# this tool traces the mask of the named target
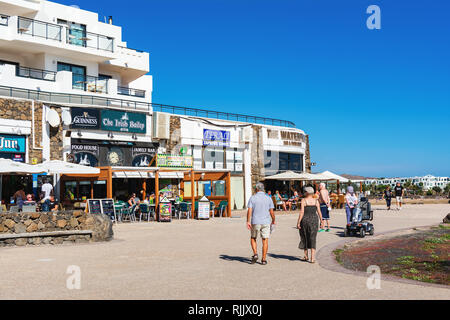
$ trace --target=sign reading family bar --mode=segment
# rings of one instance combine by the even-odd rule
[[[191,156],[184,156],[172,155],[158,154],[156,160],[156,166],[160,168],[187,168],[185,169],[193,168],[193,157]]]

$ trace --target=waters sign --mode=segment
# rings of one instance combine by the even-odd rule
[[[103,110],[102,113],[101,125],[101,129],[105,131],[124,132],[145,134],[147,132],[146,127],[146,114],[123,112],[119,111],[107,110]]]

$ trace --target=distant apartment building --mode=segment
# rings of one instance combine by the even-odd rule
[[[366,185],[388,185],[394,187],[398,183],[405,184],[403,183],[409,182],[415,185],[422,185],[425,191],[433,189],[435,187],[439,187],[442,189],[446,187],[450,182],[450,177],[437,177],[430,175],[422,177],[396,178],[372,179],[353,181],[356,182],[362,182]]]
[[[132,168],[149,166],[157,154],[182,154],[193,159],[192,169],[212,172],[231,171],[232,208],[243,209],[252,193],[252,185],[266,176],[289,170],[300,172],[310,170],[309,139],[305,132],[296,128],[294,122],[264,117],[157,104],[152,102],[153,79],[150,73],[150,53],[129,48],[123,36],[121,27],[113,25],[112,17],[102,22],[97,13],[44,0],[0,0],[0,157],[27,163],[39,163],[50,160],[63,160],[89,166],[110,168],[115,195],[125,196],[132,190],[136,192],[142,188],[142,180],[149,180],[147,185],[154,187],[154,174],[138,172]],[[76,193],[74,199],[105,196],[105,178],[92,181],[63,181],[61,188]],[[172,185],[174,179],[184,177],[177,174],[161,173],[160,177]],[[128,189],[121,189],[126,184]]]

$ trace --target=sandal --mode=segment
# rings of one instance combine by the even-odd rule
[[[263,260],[261,261],[261,265],[267,265],[268,264],[267,261]]]
[[[315,259],[314,261],[310,261],[311,264],[315,264],[316,263]]]
[[[256,263],[258,259],[258,255],[255,255],[252,257],[251,264],[255,264]]]
[[[304,258],[299,259],[304,262],[309,262],[309,258],[308,257],[304,257]]]

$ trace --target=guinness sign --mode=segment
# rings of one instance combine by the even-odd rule
[[[72,116],[72,120],[71,129],[91,129],[96,130],[100,129],[100,110],[96,109],[76,108],[72,108],[71,111]]]

